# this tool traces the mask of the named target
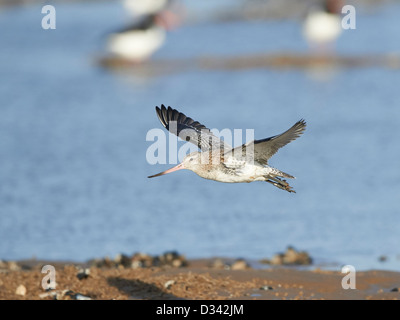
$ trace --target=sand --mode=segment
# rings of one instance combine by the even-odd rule
[[[400,272],[374,270],[355,273],[355,283],[347,279],[346,284],[355,284],[355,289],[345,289],[341,286],[344,275],[340,271],[310,270],[300,270],[295,267],[278,266],[261,269],[253,269],[245,263],[237,263],[236,267],[213,263],[214,259],[204,259],[202,260],[190,260],[178,267],[168,265],[144,267],[105,266],[97,267],[86,264],[66,262],[47,262],[33,261],[4,264],[0,271],[0,300],[69,300],[76,299],[125,300],[134,299],[157,300],[161,299],[174,300],[186,299],[193,300],[270,300],[327,299],[331,300],[340,299],[381,299],[399,300]],[[55,269],[55,277],[56,289],[46,291],[42,286],[42,279],[49,274],[41,272],[43,264],[53,265]]]

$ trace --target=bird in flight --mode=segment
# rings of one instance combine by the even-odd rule
[[[201,151],[196,151],[186,155],[181,163],[172,168],[157,174],[147,177],[152,178],[183,169],[191,170],[201,177],[207,179],[229,183],[236,183],[258,181],[266,181],[279,188],[291,192],[295,192],[284,178],[295,179],[292,175],[279,170],[268,165],[268,160],[282,147],[299,137],[304,131],[306,127],[306,122],[302,119],[297,122],[289,129],[281,134],[259,140],[255,140],[234,148],[216,136],[205,126],[174,109],[161,105],[161,108],[156,107],[156,112],[159,119],[163,126],[169,131],[182,139],[190,142],[198,146]]]

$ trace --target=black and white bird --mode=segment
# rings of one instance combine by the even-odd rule
[[[164,43],[166,38],[166,32],[174,27],[178,24],[178,16],[168,8],[173,4],[173,0],[125,0],[124,4],[133,16],[134,22],[130,25],[110,34],[108,38],[108,49],[110,53],[117,57],[136,63],[140,63],[150,58],[152,54],[156,52]]]
[[[317,5],[313,5],[310,9],[303,24],[303,34],[312,50],[316,51],[318,53],[328,53],[333,50],[336,41],[342,32],[341,21],[341,9],[343,4],[341,0],[324,0]]]

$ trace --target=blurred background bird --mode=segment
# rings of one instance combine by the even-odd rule
[[[318,4],[312,5],[308,11],[306,18],[303,25],[303,34],[313,53],[320,54],[332,54],[335,50],[335,42],[342,32],[341,23],[341,9],[343,5],[343,1],[339,0],[324,0]]]
[[[180,22],[180,4],[175,0],[124,0],[122,4],[133,20],[133,23],[128,26],[110,34],[107,43],[109,52],[115,56],[133,63],[140,63],[149,59],[164,43],[166,39],[166,31],[176,28]]]

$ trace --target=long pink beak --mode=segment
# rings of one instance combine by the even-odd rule
[[[159,176],[173,172],[178,170],[185,169],[184,165],[182,164],[184,163],[181,163],[176,166],[160,173],[150,176],[147,177],[150,178],[151,178]]]

